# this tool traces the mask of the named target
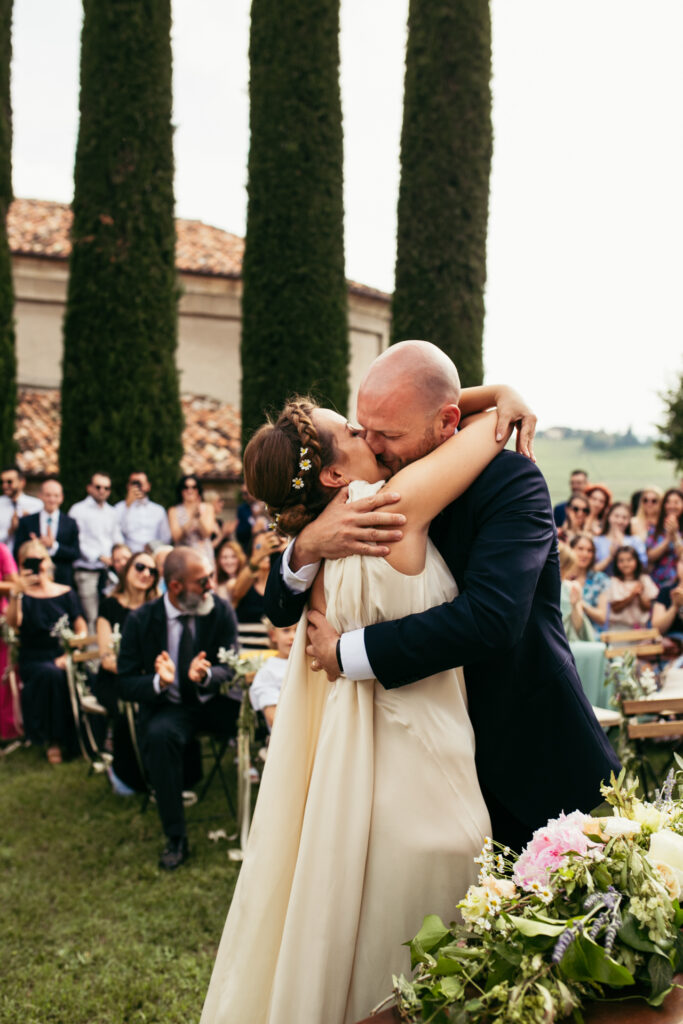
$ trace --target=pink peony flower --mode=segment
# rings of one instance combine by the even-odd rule
[[[523,888],[529,891],[548,884],[549,876],[561,866],[570,851],[584,856],[591,848],[600,845],[588,839],[583,830],[584,825],[591,818],[577,810],[568,815],[561,813],[558,818],[550,820],[547,825],[535,831],[531,840],[522,852],[516,864],[513,877],[515,882]]]

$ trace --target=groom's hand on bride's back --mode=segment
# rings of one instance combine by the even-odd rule
[[[290,559],[290,566],[294,571],[325,558],[336,559],[356,554],[386,556],[389,552],[391,544],[402,539],[406,518],[403,514],[391,512],[389,506],[400,500],[400,494],[386,490],[347,504],[348,487],[343,487],[321,514],[298,535]]]

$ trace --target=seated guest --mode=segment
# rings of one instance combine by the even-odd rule
[[[585,532],[585,525],[588,519],[590,510],[588,500],[582,495],[573,496],[566,505],[566,519],[562,525],[558,530],[558,538],[563,542],[568,543],[579,534]]]
[[[218,545],[215,550],[216,564],[216,578],[217,584],[215,590],[218,595],[234,605],[234,596],[235,586],[238,578],[247,564],[247,558],[239,543],[226,537]]]
[[[683,643],[683,552],[678,557],[676,565],[676,579],[668,586],[660,589],[653,605],[652,614],[652,626],[658,630],[664,636],[676,640],[679,644]]]
[[[119,584],[121,574],[130,559],[132,552],[126,544],[122,543],[113,545],[111,553],[111,563],[106,571],[105,582],[102,588],[102,598],[109,596]]]
[[[165,562],[168,555],[174,548],[170,545],[160,545],[154,549],[153,556],[154,562],[157,569],[158,577],[158,586],[159,594],[163,595],[166,591],[165,579],[163,578]]]
[[[250,701],[255,710],[261,711],[270,730],[273,725],[276,710],[289,656],[297,629],[297,624],[286,627],[276,627],[265,617],[264,622],[268,628],[268,634],[271,645],[277,652],[276,656],[269,657],[257,672],[249,689]]]
[[[253,535],[251,552],[247,564],[238,577],[233,590],[232,599],[239,624],[260,624],[265,614],[264,596],[270,568],[271,556],[283,550],[286,545],[286,540],[270,530],[263,530],[259,533]]]
[[[616,502],[610,507],[602,534],[594,538],[596,553],[596,570],[612,575],[614,556],[617,548],[626,545],[633,547],[644,567],[647,565],[647,554],[644,541],[639,537],[630,536],[629,532],[631,519],[630,506],[623,502]]]
[[[0,740],[13,740],[22,734],[18,679],[10,677],[9,666],[10,651],[4,640],[0,636]],[[17,567],[11,552],[5,544],[0,543],[0,617],[6,613],[8,597],[12,590],[16,589]]]
[[[590,510],[585,530],[595,536],[602,533],[606,520],[607,512],[612,501],[612,493],[604,484],[597,483],[586,485],[584,494],[588,501]]]
[[[54,565],[54,582],[71,587],[73,583],[73,563],[79,556],[79,534],[77,522],[68,515],[60,511],[64,496],[61,483],[54,477],[48,477],[42,483],[40,489],[40,498],[44,507],[39,511],[25,516],[20,520],[15,533],[14,544],[15,556],[23,543],[31,539],[39,539],[46,549]]]
[[[111,552],[115,545],[123,543],[123,539],[118,523],[117,513],[108,501],[111,490],[111,480],[108,474],[96,472],[92,476],[87,488],[87,497],[70,508],[69,515],[76,520],[79,530],[80,557],[74,563],[74,580],[90,633],[94,632],[102,586],[105,585],[106,570],[111,566]]]
[[[54,764],[61,763],[63,756],[74,752],[76,736],[65,669],[66,660],[59,637],[52,636],[52,631],[58,621],[64,616],[75,633],[84,633],[86,626],[75,592],[71,588],[55,583],[52,577],[53,565],[41,541],[29,540],[19,550],[19,577],[10,597],[7,618],[10,625],[20,630],[19,667],[23,685],[21,699],[25,735],[32,743],[47,746],[47,759]]]
[[[604,686],[606,660],[604,644],[596,640],[594,629],[585,611],[581,582],[572,578],[576,570],[576,559],[573,551],[568,545],[560,544],[559,549],[560,571],[562,577],[560,608],[564,627],[584,691],[593,706],[602,707],[609,707],[609,695]]]
[[[588,483],[588,478],[587,473],[583,470],[578,469],[572,471],[570,475],[569,484],[570,498],[566,501],[560,502],[553,507],[553,515],[555,523],[558,529],[563,526],[567,517],[567,506],[573,497],[582,496]]]
[[[162,869],[173,870],[185,861],[189,854],[182,799],[183,779],[183,751],[199,731],[226,736],[235,735],[239,706],[237,702],[219,693],[221,686],[232,678],[232,669],[218,663],[218,649],[236,647],[236,624],[231,607],[210,592],[212,567],[196,550],[181,545],[167,556],[164,569],[167,591],[164,596],[130,613],[125,625],[118,661],[119,692],[122,698],[140,704],[140,745],[148,776],[155,793],[161,822],[167,841],[159,863]]]
[[[151,484],[145,471],[137,470],[129,474],[125,499],[120,501],[114,506],[117,512],[119,526],[125,543],[131,551],[140,551],[149,545],[156,543],[168,545],[171,541],[171,534],[166,510],[160,505],[150,500]]]
[[[177,486],[178,504],[169,509],[168,515],[173,544],[187,546],[196,550],[213,565],[214,555],[211,539],[217,530],[214,511],[211,505],[203,501],[203,493],[202,484],[196,476],[189,474],[182,476]]]
[[[0,474],[0,479],[2,487],[2,494],[0,498],[0,542],[12,546],[15,532],[22,517],[38,512],[42,507],[42,501],[30,495],[25,494],[24,490],[26,481],[25,476],[17,465],[5,467]]]
[[[656,522],[649,527],[646,539],[646,546],[650,573],[657,587],[671,586],[676,576],[676,562],[678,555],[683,549],[683,539],[681,535],[681,522],[683,515],[683,492],[675,488],[670,488],[664,495]]]
[[[599,602],[600,595],[607,587],[609,580],[606,574],[595,570],[596,551],[593,537],[587,533],[578,533],[570,542],[570,546],[575,555],[576,565],[571,577],[581,583],[582,591],[583,609],[593,625],[599,627],[604,625],[604,612],[600,609]]]
[[[650,620],[652,604],[658,593],[658,589],[651,578],[643,570],[642,564],[633,548],[629,546],[621,546],[615,553],[614,573],[599,599],[599,608],[608,629],[627,630],[647,626]]]
[[[639,494],[637,509],[631,520],[631,536],[639,537],[645,542],[651,527],[655,527],[658,519],[662,500],[662,491],[658,486],[650,485],[642,490]]]

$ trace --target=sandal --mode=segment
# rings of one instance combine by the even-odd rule
[[[60,747],[55,745],[47,748],[47,759],[50,764],[62,764],[62,753]]]

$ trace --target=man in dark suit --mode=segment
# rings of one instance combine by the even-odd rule
[[[211,567],[198,552],[188,547],[177,547],[168,555],[163,569],[167,592],[163,597],[132,612],[125,623],[118,660],[119,691],[122,698],[140,704],[141,750],[153,789],[167,842],[159,862],[161,869],[176,869],[189,855],[182,799],[183,777],[183,750],[199,731],[205,731],[224,736],[235,734],[239,703],[219,693],[220,686],[233,676],[229,666],[217,664],[219,648],[236,647],[237,627],[234,613],[228,604],[211,594]]]
[[[309,650],[332,679],[341,673],[356,680],[375,676],[385,688],[399,687],[460,664],[464,667],[470,715],[475,733],[477,772],[497,840],[519,850],[548,818],[579,808],[587,812],[600,802],[599,783],[619,765],[584,695],[562,625],[559,608],[560,584],[556,533],[547,486],[535,463],[514,452],[502,451],[465,493],[434,520],[429,533],[449,566],[461,592],[452,602],[394,622],[380,623],[339,637],[319,613],[309,612]],[[440,424],[449,422],[451,435],[459,419],[460,384],[454,365],[440,350],[426,342],[406,342],[392,347],[374,362],[359,391],[357,412],[367,440],[379,460],[396,472],[446,439]],[[319,559],[354,554],[386,554],[403,519],[380,507],[392,501],[391,492],[349,505],[334,500],[272,567],[266,594],[266,613],[275,625],[285,625],[300,616]]]
[[[16,559],[21,545],[30,539],[39,539],[47,550],[55,567],[54,574],[54,582],[73,587],[73,562],[80,556],[78,523],[60,510],[63,502],[63,489],[56,477],[48,477],[43,482],[40,489],[40,495],[43,505],[43,510],[20,518],[14,537],[14,551]]]

